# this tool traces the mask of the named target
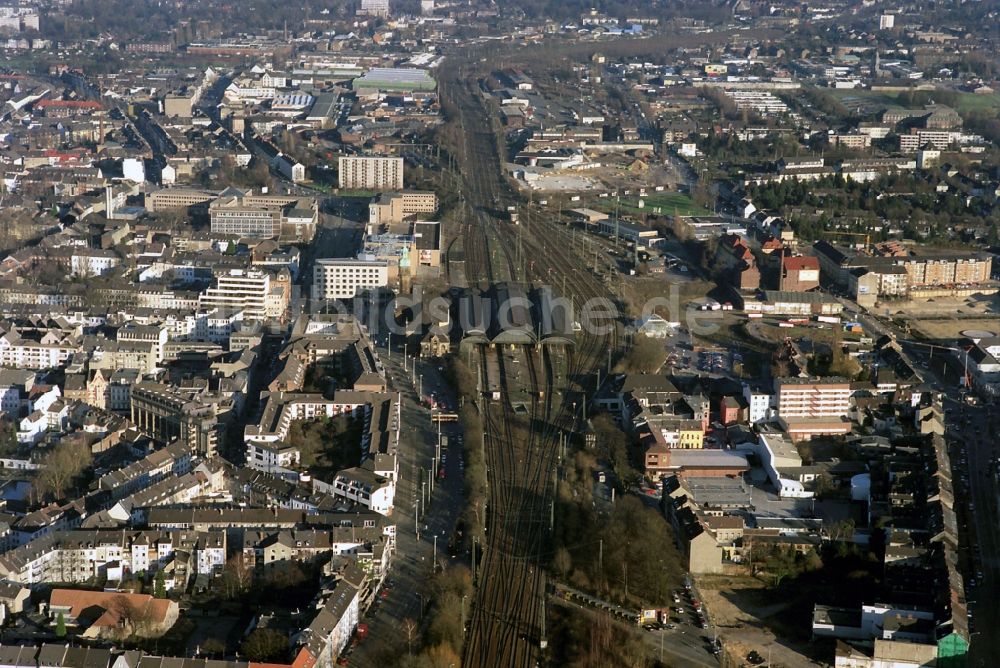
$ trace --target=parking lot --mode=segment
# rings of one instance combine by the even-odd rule
[[[732,359],[728,351],[706,350],[698,351],[698,370],[703,372],[723,374],[728,373],[731,369],[731,365]]]

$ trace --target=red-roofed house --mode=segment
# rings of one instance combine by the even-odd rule
[[[782,250],[784,246],[782,241],[773,236],[770,236],[761,243],[761,249],[763,253],[769,255],[774,252]]]
[[[81,638],[125,638],[133,635],[145,637],[158,637],[171,628],[178,619],[179,609],[177,602],[166,599],[156,599],[149,595],[85,590],[53,589],[50,595],[49,608],[50,617],[55,621],[61,612],[67,627],[76,627]]]
[[[103,107],[99,102],[82,100],[63,100],[43,99],[38,101],[34,105],[34,110],[39,113],[47,117],[68,117],[80,114],[86,114],[101,110]]]
[[[735,288],[743,290],[754,290],[759,288],[760,274],[754,254],[739,235],[724,235],[719,240],[715,259],[717,272],[720,280],[727,281]]]
[[[820,268],[818,259],[810,256],[784,256],[782,260],[778,289],[783,291],[802,292],[814,289],[819,287]]]

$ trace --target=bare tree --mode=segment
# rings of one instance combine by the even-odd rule
[[[237,598],[249,590],[253,577],[253,564],[249,563],[241,550],[228,560],[224,566],[222,579],[225,596],[232,600]]]
[[[289,640],[285,635],[273,629],[267,628],[257,628],[244,640],[241,646],[242,653],[254,661],[269,662],[282,660],[286,657],[289,647]]]
[[[412,655],[412,642],[414,634],[417,629],[417,624],[412,618],[407,618],[403,620],[403,627],[406,633],[408,650],[408,655]]]
[[[81,441],[62,441],[42,458],[42,468],[36,479],[35,484],[39,487],[38,492],[39,497],[51,496],[60,500],[70,488],[75,478],[92,465],[93,456],[89,446]]]
[[[140,602],[125,594],[114,597],[110,602],[107,609],[119,617],[122,636],[126,638],[136,636],[143,636],[149,633],[154,622],[152,606],[152,601],[144,599]]]

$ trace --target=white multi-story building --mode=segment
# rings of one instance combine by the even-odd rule
[[[262,319],[266,317],[267,298],[271,289],[271,278],[269,274],[261,271],[234,269],[217,277],[216,285],[205,290],[199,301],[199,307],[208,309],[213,308],[220,309],[224,314],[241,311],[245,318]]]
[[[246,460],[248,466],[255,469],[272,473],[278,472],[298,466],[300,459],[300,449],[280,442],[270,442],[248,441],[246,445]]]
[[[748,406],[748,420],[750,424],[754,424],[765,421],[770,417],[770,412],[773,396],[771,393],[758,388],[755,388],[748,384],[743,384],[743,394]]]
[[[38,584],[50,582],[80,582],[116,571],[136,573],[158,569],[170,561],[176,551],[181,550],[195,557],[195,573],[211,575],[219,572],[226,559],[226,534],[224,530],[202,532],[175,530],[147,531],[75,530],[54,532],[31,541],[0,556],[0,573],[5,578],[21,584]]]
[[[404,162],[402,157],[352,157],[339,157],[339,188],[371,190],[398,190],[403,189]]]
[[[788,106],[780,99],[768,91],[752,90],[729,90],[724,93],[733,100],[739,110],[750,110],[764,116],[783,114],[788,112]]]
[[[134,342],[153,343],[156,356],[156,362],[162,362],[164,355],[164,347],[167,342],[169,337],[167,328],[162,325],[147,325],[127,324],[117,330],[116,337],[118,341],[123,342],[127,341]]]
[[[224,94],[225,100],[236,101],[256,101],[269,100],[275,97],[276,92],[274,86],[266,86],[262,80],[255,80],[245,77],[233,81],[226,89]]]
[[[19,369],[0,369],[0,413],[16,418],[24,408],[30,408],[30,403],[28,396],[35,382],[35,372]]]
[[[285,177],[296,183],[304,181],[306,177],[306,170],[304,165],[298,162],[289,156],[278,154],[271,162],[271,166],[277,171]]]
[[[195,318],[192,335],[194,339],[206,340],[218,343],[224,343],[228,341],[232,333],[244,317],[244,311],[233,311],[223,308],[213,308],[206,311],[199,312]]]
[[[390,0],[361,0],[359,15],[360,14],[385,18],[390,15]]]
[[[392,480],[379,476],[364,468],[358,467],[338,472],[329,491],[335,496],[360,505],[380,514],[388,514],[393,507],[394,500],[395,484]]]
[[[388,262],[383,260],[329,259],[320,259],[314,264],[313,298],[325,300],[336,299],[349,299],[355,297],[358,293],[387,286],[389,278],[389,269]]]
[[[120,264],[120,257],[111,250],[87,249],[74,250],[71,256],[71,275],[76,276],[101,276]]]
[[[50,330],[44,333],[38,338],[23,338],[15,328],[0,337],[0,365],[24,369],[46,369],[58,367],[80,349],[78,343],[65,333],[58,330]]]

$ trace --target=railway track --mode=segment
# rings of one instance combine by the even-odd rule
[[[561,433],[575,426],[579,401],[570,400],[568,381],[586,377],[598,367],[607,349],[617,345],[616,329],[605,335],[579,337],[566,371],[561,357],[555,361],[546,344],[523,345],[513,351],[526,360],[527,387],[521,387],[505,366],[504,351],[482,345],[478,353],[483,378],[487,378],[492,354],[500,370],[500,400],[481,400],[489,491],[486,542],[476,578],[477,590],[471,606],[463,657],[464,666],[534,666],[543,663],[545,574]],[[591,275],[555,226],[533,213],[528,227],[519,228],[506,220],[507,207],[522,204],[503,179],[501,159],[487,109],[473,78],[447,61],[441,72],[442,96],[449,95],[456,115],[449,121],[461,127],[461,141],[455,153],[460,165],[460,195],[467,215],[459,228],[467,284],[513,281],[538,286],[553,279],[564,279],[567,289],[577,301],[607,296],[604,286]],[[530,407],[525,415],[516,413],[510,397],[527,389]],[[558,384],[553,369],[558,361],[560,372]]]

